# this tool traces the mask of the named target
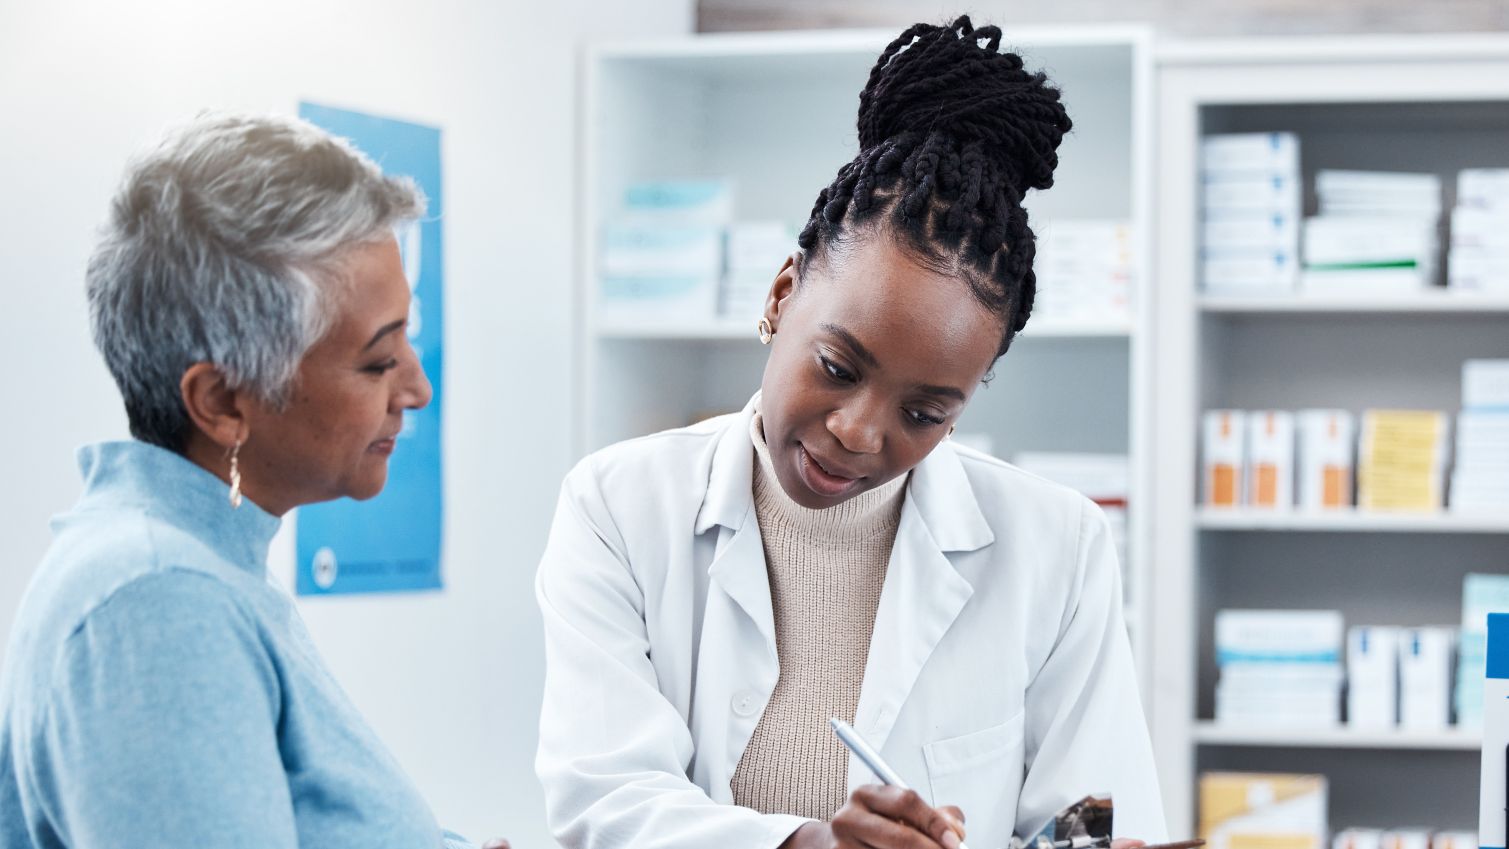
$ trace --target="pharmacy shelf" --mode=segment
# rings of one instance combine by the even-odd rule
[[[631,340],[686,341],[750,340],[756,337],[754,321],[740,322],[717,320],[700,323],[606,320],[599,320],[596,325],[596,335],[603,339]],[[1079,321],[1049,321],[1030,323],[1018,338],[1024,341],[1039,339],[1105,339],[1128,338],[1133,333],[1131,322],[1127,320]]]
[[[854,106],[874,61],[899,30],[725,34],[588,46],[585,54],[576,267],[575,452],[580,455],[609,444],[742,407],[761,382],[768,351],[757,343],[753,311],[736,307],[737,319],[631,321],[600,298],[602,225],[620,210],[626,188],[645,181],[727,179],[734,183],[732,220],[802,226],[817,192],[856,151]],[[986,438],[1000,457],[1036,451],[1126,454],[1130,462],[1129,502],[1151,505],[1155,335],[1150,330],[1153,298],[1133,291],[1126,319],[1078,319],[1089,307],[1066,299],[1060,313],[1044,301],[1008,355],[995,364],[993,388],[976,393],[961,427]],[[1144,26],[1071,26],[1046,28],[1012,27],[1009,42],[1032,68],[1043,67],[1063,90],[1076,129],[1061,145],[1053,189],[1027,198],[1033,225],[1043,234],[1058,221],[1125,221],[1130,225],[1132,281],[1152,285],[1153,32]],[[1150,713],[1151,661],[1145,650],[1154,621],[1148,574],[1151,508],[1128,514],[1126,581],[1132,641]]]
[[[1482,736],[1480,731],[1455,729],[1433,732],[1399,730],[1363,731],[1343,727],[1307,729],[1251,727],[1203,720],[1195,725],[1194,740],[1201,746],[1227,746],[1296,748],[1381,749],[1462,751],[1478,751],[1482,745]]]
[[[1199,308],[1207,314],[1377,314],[1386,315],[1409,314],[1448,315],[1509,314],[1509,294],[1469,294],[1442,289],[1411,294],[1396,294],[1363,299],[1353,296],[1317,295],[1259,296],[1205,295],[1199,299]]]
[[[1509,534],[1509,513],[1386,513],[1350,510],[1326,512],[1278,512],[1223,508],[1201,508],[1196,519],[1198,529],[1209,531],[1343,532],[1370,533],[1428,533]]]
[[[1457,409],[1461,362],[1474,357],[1509,357],[1509,290],[1490,295],[1440,289],[1361,298],[1298,292],[1271,297],[1203,291],[1201,284],[1200,139],[1209,133],[1296,132],[1307,189],[1317,169],[1433,172],[1446,181],[1467,167],[1509,167],[1509,36],[1259,40],[1159,45],[1156,292],[1152,325],[1157,330],[1154,467],[1152,656],[1155,660],[1152,729],[1170,831],[1194,830],[1201,770],[1325,773],[1336,781],[1330,813],[1334,821],[1381,822],[1429,817],[1474,794],[1477,773],[1460,769],[1460,756],[1482,746],[1473,732],[1417,733],[1252,728],[1197,720],[1214,708],[1213,613],[1223,608],[1341,610],[1349,624],[1421,625],[1457,621],[1461,578],[1468,570],[1504,573],[1509,515],[1333,513],[1324,515],[1204,509],[1199,503],[1199,415],[1210,409],[1407,408]],[[1415,782],[1429,785],[1428,793],[1407,790]]]

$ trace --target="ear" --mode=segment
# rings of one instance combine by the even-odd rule
[[[180,382],[181,397],[190,420],[207,438],[226,450],[245,441],[249,433],[249,425],[242,407],[245,401],[242,393],[229,387],[224,374],[216,367],[208,363],[201,362],[191,365],[184,373]]]
[[[793,253],[786,259],[773,283],[765,304],[764,316],[770,323],[773,332],[778,330],[782,313],[796,292],[802,257],[800,253]]]

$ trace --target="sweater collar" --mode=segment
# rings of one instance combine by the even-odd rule
[[[994,535],[980,508],[968,475],[950,441],[945,440],[907,475],[904,513],[915,510],[940,551],[970,551],[979,549],[994,542]],[[728,417],[708,459],[707,487],[695,526],[696,533],[702,534],[716,525],[736,531],[754,517],[753,488],[754,445],[750,437],[751,420],[757,413],[760,397],[758,391],[741,412]]]
[[[92,444],[78,450],[78,461],[85,486],[78,510],[130,507],[140,509],[183,530],[208,545],[225,560],[253,574],[265,574],[268,549],[282,521],[245,499],[239,508],[233,508],[228,501],[229,487],[212,473],[174,452],[140,441],[130,440]]]
[[[812,543],[832,545],[854,545],[870,539],[888,530],[894,531],[907,477],[905,473],[874,489],[861,493],[838,504],[824,509],[807,508],[790,498],[778,480],[769,448],[764,436],[762,419],[757,410],[750,420],[749,435],[756,454],[753,477],[754,506],[763,532],[772,521],[786,532]]]

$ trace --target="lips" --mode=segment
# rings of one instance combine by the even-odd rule
[[[396,447],[396,435],[377,440],[368,447],[370,452],[386,455],[390,455]]]
[[[799,445],[798,450],[799,456],[798,471],[805,485],[816,494],[825,498],[838,498],[849,494],[860,487],[865,476],[857,474],[829,462],[824,462]]]

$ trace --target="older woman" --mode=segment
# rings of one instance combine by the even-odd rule
[[[88,446],[79,454],[85,490],[76,508],[55,521],[56,539],[32,581],[17,620],[0,697],[0,847],[438,847],[459,844],[443,833],[418,793],[325,669],[288,596],[267,582],[265,555],[283,514],[300,505],[343,497],[370,498],[382,490],[404,411],[425,406],[432,390],[405,335],[410,295],[391,228],[422,213],[424,200],[411,182],[390,177],[345,143],[292,118],[221,116],[200,117],[130,167],[87,273],[94,339],[123,395],[133,440]]]

